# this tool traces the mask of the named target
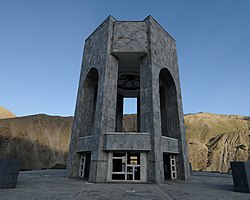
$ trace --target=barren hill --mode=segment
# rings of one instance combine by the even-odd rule
[[[73,119],[73,117],[63,117],[43,115],[32,115],[34,116],[19,117],[11,119],[0,119],[0,158],[17,158],[21,160],[21,169],[25,170],[30,169],[35,169],[50,168],[60,166],[65,166],[69,144],[70,135]]]
[[[50,168],[59,166],[63,167],[66,163],[67,154],[68,150],[73,117],[65,117],[42,115],[34,115],[32,116],[20,117],[9,119],[0,119],[0,158],[6,158],[15,157],[21,159],[21,169],[35,169]],[[187,139],[189,154],[189,159],[194,170],[210,171],[229,172],[229,161],[250,161],[250,117],[246,117],[233,115],[219,115],[207,113],[185,115]],[[132,131],[136,130],[136,115],[124,115],[124,131]]]
[[[0,106],[0,119],[11,118],[16,117],[16,115],[5,108]]]
[[[187,141],[189,154],[189,160],[192,165],[193,170],[202,171],[211,171],[228,172],[230,168],[230,161],[250,161],[250,117],[246,116],[232,115],[222,115],[207,113],[200,113],[196,114],[191,114],[184,116],[185,120]],[[127,131],[136,130],[136,115],[125,115],[124,117],[125,121],[124,126],[124,130]]]
[[[226,172],[230,169],[229,162],[232,161],[250,161],[250,119],[249,117],[234,115],[219,115],[208,113],[200,113],[198,114],[186,115],[185,118],[186,130],[189,154],[189,159],[192,164],[194,170],[215,171]]]

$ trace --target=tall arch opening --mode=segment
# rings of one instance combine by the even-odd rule
[[[83,86],[84,89],[83,90],[82,102],[84,102],[82,105],[82,113],[84,113],[84,115],[82,118],[83,121],[82,122],[83,125],[81,127],[80,137],[83,137],[93,135],[95,118],[96,108],[97,97],[98,87],[98,78],[99,80],[98,70],[95,68],[91,68],[91,69],[85,79]]]
[[[177,96],[176,87],[173,78],[168,69],[164,68],[165,69],[161,69],[159,76],[159,88],[160,102],[161,122],[161,126],[162,136],[164,136],[174,138],[178,138],[178,135],[180,131],[178,108]]]
[[[125,130],[131,132],[140,132],[140,62],[142,54],[140,53],[120,53],[116,55],[119,61],[118,69],[117,92],[116,120],[116,127],[115,132],[125,132]],[[129,116],[125,116],[128,114],[134,114],[136,118],[132,118]],[[125,124],[125,118],[127,119]]]

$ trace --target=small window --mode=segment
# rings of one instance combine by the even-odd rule
[[[124,98],[124,104],[123,115],[126,114],[137,114],[137,98]]]

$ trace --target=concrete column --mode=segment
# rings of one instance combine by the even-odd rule
[[[122,132],[123,124],[123,98],[124,100],[123,96],[122,96],[118,94],[117,97],[116,115],[116,132]]]
[[[137,99],[137,132],[140,132],[140,96],[138,96]]]
[[[152,95],[153,91],[152,86],[152,69],[151,56],[147,55],[142,58],[141,62],[140,71],[140,131],[142,132],[146,132],[151,134],[151,146],[152,148],[150,152],[148,152],[147,161],[147,180],[150,182],[155,182],[155,155],[154,150],[155,142],[154,137],[153,110],[153,100]]]
[[[72,129],[72,133],[71,138],[67,164],[66,177],[78,177],[79,161],[80,158],[77,152],[78,139],[79,137],[88,136],[93,134],[94,120],[96,100],[95,97],[95,89],[98,83],[98,72],[96,68],[92,68],[88,71],[87,69],[85,72],[85,77],[82,72],[80,80],[76,107],[74,121]]]
[[[106,22],[104,31],[107,35],[105,46],[106,51],[102,58],[103,58],[102,66],[100,64],[100,76],[99,80],[97,101],[96,110],[97,110],[95,120],[94,138],[93,149],[91,157],[91,162],[89,182],[102,182],[107,181],[108,165],[108,153],[105,151],[103,151],[103,147],[104,139],[103,137],[106,132],[115,132],[116,124],[116,118],[117,94],[118,65],[118,60],[111,54],[112,48],[113,23],[115,20],[110,16]]]
[[[163,156],[163,152],[161,148],[160,149],[162,142],[162,136],[161,121],[160,102],[159,82],[159,70],[157,65],[152,65],[152,77],[153,81],[152,86],[152,92],[153,90],[152,96],[153,118],[153,133],[152,137],[153,136],[152,140],[154,140],[154,148],[153,153],[154,151],[155,171],[155,181],[156,183],[160,183],[164,181],[164,171]]]
[[[191,174],[190,169],[188,156],[188,152],[186,138],[186,133],[184,121],[184,117],[182,104],[182,100],[179,75],[178,67],[177,56],[176,51],[173,55],[173,65],[176,67],[177,71],[177,81],[176,79],[177,84],[176,85],[177,91],[176,97],[177,95],[177,108],[178,116],[179,128],[180,134],[177,135],[177,139],[179,139],[179,145],[180,149],[179,156],[179,173],[178,177],[183,180],[187,180],[190,178]]]
[[[114,109],[117,104],[117,90],[118,62],[116,58],[110,55],[106,57],[113,57],[107,62],[106,69],[106,73],[102,75],[103,77],[100,83],[100,91],[101,95],[97,102],[96,124],[94,134],[95,140],[95,144],[94,142],[95,147],[92,152],[93,156],[91,162],[91,170],[95,170],[94,173],[90,173],[89,181],[94,182],[102,182],[107,181],[108,165],[108,152],[103,151],[103,147],[104,139],[103,137],[105,133],[110,132],[115,132],[116,124],[116,109]]]

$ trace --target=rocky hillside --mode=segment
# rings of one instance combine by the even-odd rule
[[[193,170],[215,171],[224,172],[228,172],[230,167],[230,161],[250,161],[250,117],[239,116],[235,115],[217,115],[209,113],[201,113],[197,114],[185,115],[186,130],[189,155],[189,159],[192,164]]]
[[[192,165],[192,169],[198,171],[209,171],[228,172],[230,169],[230,161],[250,161],[250,117],[234,115],[222,115],[207,113],[199,113],[195,114],[190,114],[185,116],[186,132],[189,155],[189,160]],[[125,119],[124,128],[125,131],[135,130],[136,124],[136,115],[125,115],[124,118]]]
[[[19,158],[21,161],[21,170],[61,167],[65,166],[69,144],[70,135],[73,119],[73,117],[64,117],[41,115],[32,115],[34,116],[20,117],[9,119],[0,119],[0,158]]]
[[[23,170],[59,167],[65,166],[69,144],[71,128],[72,127],[73,117],[63,117],[43,115],[32,115],[34,116],[20,117],[0,120],[0,158],[11,158],[15,157],[21,160],[21,167]],[[185,115],[185,119],[189,154],[189,159],[192,164],[193,170],[228,172],[230,167],[229,164],[230,161],[250,161],[250,117],[237,116],[233,115],[218,115],[207,113]],[[136,130],[136,115],[124,115],[125,122],[123,127],[124,131],[132,131]]]
[[[123,131],[128,132],[136,132],[137,130],[137,119],[136,114],[125,114],[123,117],[124,122],[123,123]]]

